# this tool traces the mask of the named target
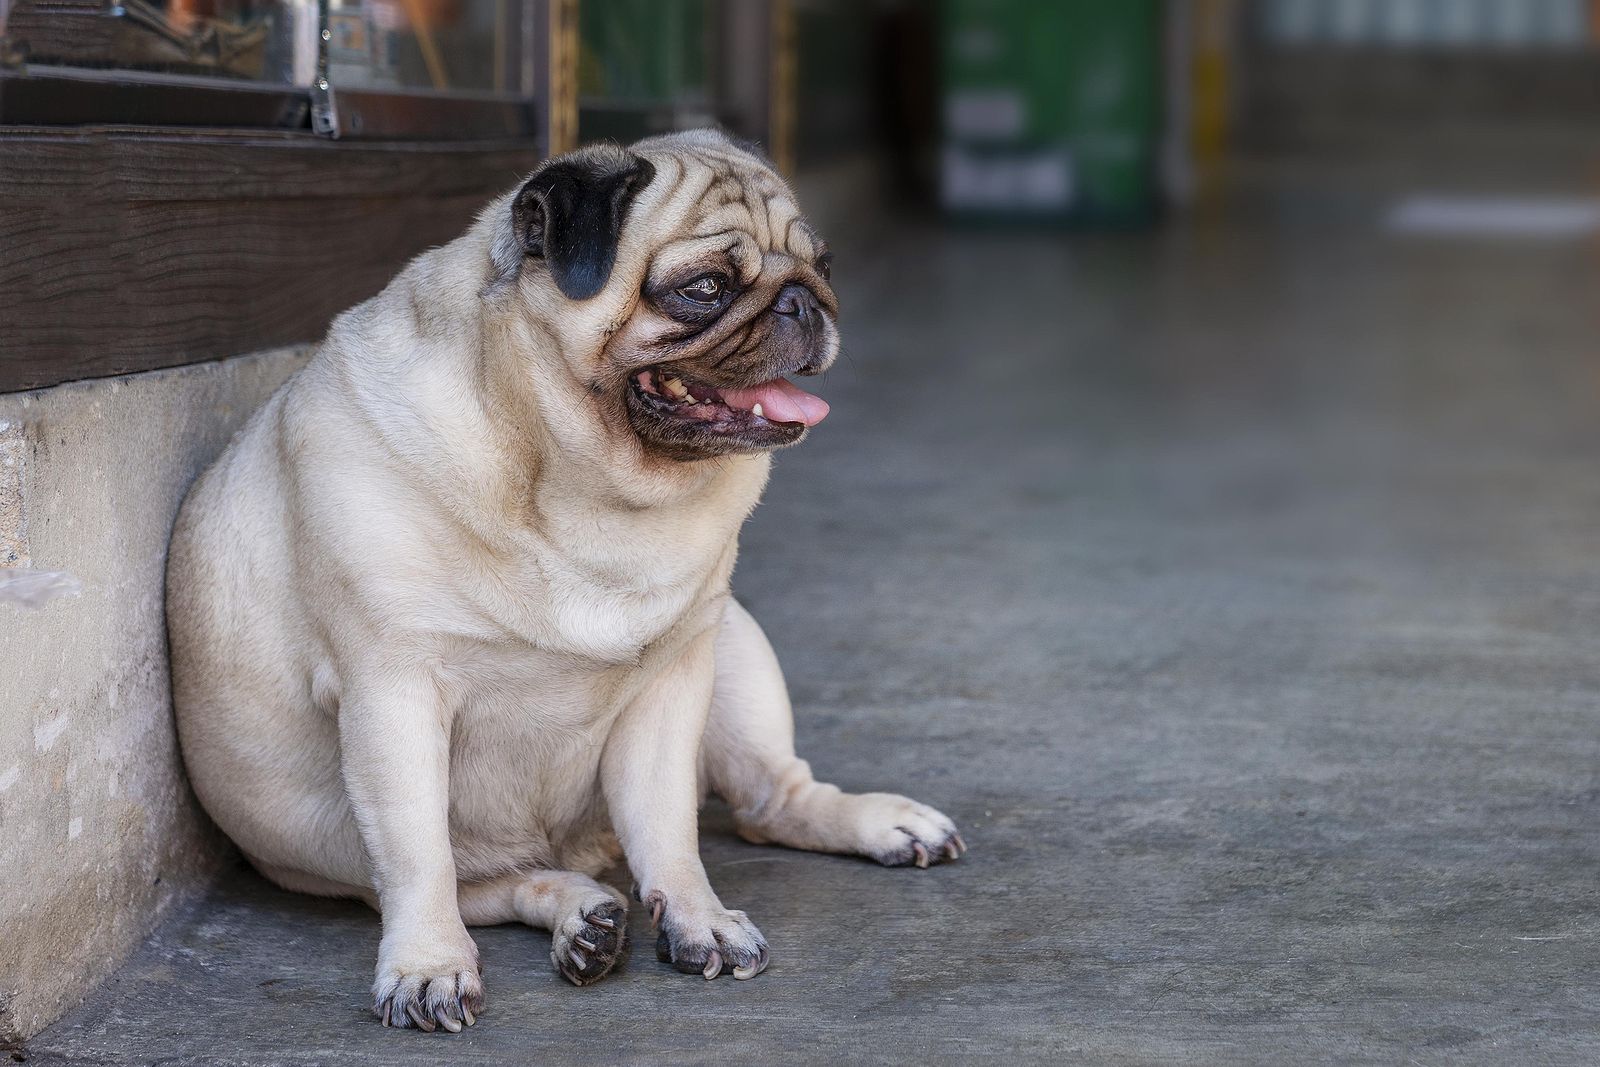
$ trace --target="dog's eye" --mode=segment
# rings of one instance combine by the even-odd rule
[[[676,290],[678,295],[693,302],[708,305],[717,303],[723,294],[725,283],[719,275],[705,275]]]
[[[825,280],[830,280],[833,261],[833,254],[830,252],[825,252],[818,257],[815,264],[815,268],[820,275]]]

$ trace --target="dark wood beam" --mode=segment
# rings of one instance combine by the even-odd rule
[[[332,142],[302,133],[83,129],[0,129],[0,393],[203,361],[320,338],[333,315],[375,294],[411,256],[460,234],[487,201],[515,185],[540,159],[532,143]]]

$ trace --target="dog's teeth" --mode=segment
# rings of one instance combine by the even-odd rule
[[[681,400],[690,395],[688,391],[681,381],[675,377],[669,377],[662,383],[667,392],[675,398]]]
[[[763,410],[762,405],[758,402],[751,409],[753,415],[757,417],[763,417]]]

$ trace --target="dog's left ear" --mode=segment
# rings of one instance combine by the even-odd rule
[[[633,198],[654,178],[654,166],[643,158],[614,146],[600,146],[550,160],[540,167],[517,194],[512,209],[513,230],[526,256],[544,258],[560,291],[571,300],[593,298],[605,285],[613,267],[625,216]]]

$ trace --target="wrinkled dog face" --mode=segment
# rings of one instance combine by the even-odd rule
[[[629,312],[599,352],[589,354],[591,387],[603,407],[654,453],[682,461],[782,447],[796,442],[827,413],[827,405],[786,379],[825,371],[838,353],[837,303],[829,283],[828,249],[800,216],[792,193],[766,162],[715,132],[698,131],[642,141],[628,150],[603,145],[551,161],[534,174],[513,203],[513,227],[528,257],[542,260],[566,301],[610,300]],[[616,268],[619,247],[642,251],[626,270]]]

